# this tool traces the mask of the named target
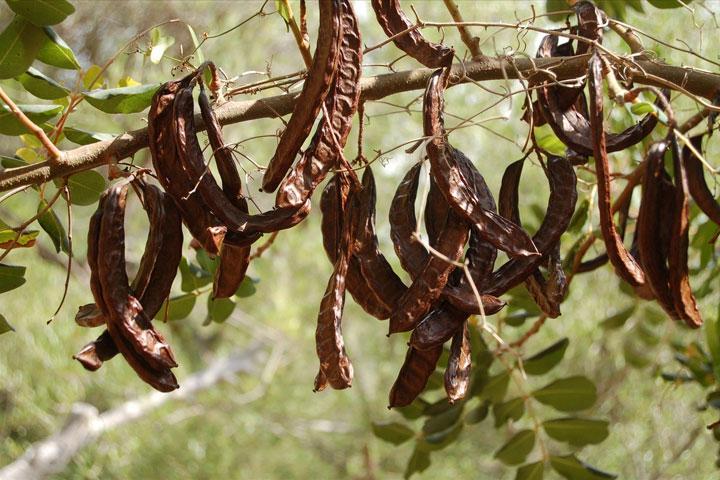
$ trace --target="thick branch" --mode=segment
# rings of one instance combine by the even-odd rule
[[[129,157],[147,146],[147,128],[124,133],[112,140],[95,143],[64,152],[64,165],[53,165],[43,162],[0,172],[0,191],[6,191],[20,186],[42,183],[57,177],[65,176]],[[495,80],[507,78],[531,77],[534,81],[550,77],[545,70],[551,70],[557,80],[576,78],[585,74],[587,67],[587,56],[532,59],[524,57],[506,58],[494,58],[453,66],[454,73],[466,76],[461,82]],[[670,84],[678,85],[691,94],[710,99],[720,90],[720,75],[687,68],[666,65],[651,61],[639,61],[639,69],[623,71],[637,83],[666,87]],[[271,118],[291,113],[298,93],[294,93],[249,101],[229,102],[218,108],[217,114],[221,124],[231,124],[262,118]],[[363,100],[377,100],[399,92],[423,89],[433,70],[423,68],[364,78],[361,82]],[[202,122],[198,114],[196,121],[200,127]]]

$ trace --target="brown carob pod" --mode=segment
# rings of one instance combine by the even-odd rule
[[[339,183],[335,193],[339,196],[340,214],[340,221],[336,225],[337,244],[336,259],[333,270],[320,305],[318,316],[316,332],[316,350],[320,363],[320,372],[315,379],[315,392],[325,388],[325,383],[336,389],[343,389],[351,386],[353,375],[353,367],[345,351],[341,325],[345,299],[345,280],[347,272],[351,246],[351,230],[345,214],[351,193],[351,182],[347,174],[341,173]]]
[[[302,90],[295,104],[295,108],[280,139],[274,155],[269,163],[263,179],[263,190],[267,192],[273,192],[283,179],[294,161],[297,154],[308,135],[319,112],[330,87],[333,77],[337,70],[339,48],[343,26],[341,16],[341,0],[320,0],[318,5],[319,13],[319,24],[316,49],[313,57],[313,61]]]
[[[634,287],[639,294],[646,290],[644,273],[641,267],[625,248],[614,223],[611,208],[611,192],[609,164],[607,154],[606,134],[603,127],[602,61],[598,54],[594,52],[589,64],[590,122],[592,135],[593,151],[597,177],[598,195],[598,206],[601,230],[609,260],[619,277]],[[645,292],[645,296],[650,296],[651,292]]]
[[[681,159],[681,151],[676,139],[673,135],[671,141],[671,151],[673,160],[675,191],[674,205],[675,209],[670,239],[670,248],[668,258],[670,291],[673,297],[675,309],[680,317],[690,328],[699,328],[703,322],[689,282],[688,265],[689,223],[688,184],[684,163]]]
[[[424,38],[420,32],[416,29],[411,30],[404,34],[398,35],[413,27],[414,23],[406,16],[401,7],[400,0],[372,0],[372,5],[378,22],[388,37],[394,37],[393,41],[398,48],[427,67],[434,68],[451,65],[454,54],[454,50],[441,44],[430,42]]]
[[[577,35],[598,43],[602,43],[603,37],[603,27],[607,26],[608,20],[605,12],[596,7],[592,2],[583,0],[572,6],[576,13],[577,21]],[[593,44],[581,41],[577,41],[576,55],[582,55],[589,52]]]
[[[73,355],[73,359],[78,360],[86,370],[95,371],[99,369],[105,361],[109,360],[119,353],[117,345],[106,329],[97,339],[84,346],[77,354]]]
[[[705,180],[703,164],[686,144],[683,148],[682,156],[686,174],[688,191],[699,208],[704,213],[716,224],[720,226],[720,205],[713,195]],[[703,135],[697,135],[690,139],[692,146],[699,152],[701,152]]]
[[[577,154],[584,156],[593,155],[592,132],[594,128],[582,110],[577,107],[577,101],[583,97],[563,99],[562,95],[573,95],[572,90],[554,86],[548,84],[537,89],[538,101],[537,105],[548,123],[560,140]],[[658,121],[657,116],[648,114],[637,123],[618,133],[604,133],[607,153],[624,150],[640,142],[653,131]],[[543,40],[537,54],[538,57],[550,57],[557,56],[557,36],[548,35]],[[655,103],[660,107],[660,98]],[[667,98],[669,92],[663,91]],[[603,128],[601,122],[599,128]]]
[[[196,184],[178,164],[172,115],[175,95],[184,84],[190,81],[189,77],[182,80],[165,83],[154,95],[148,118],[148,141],[154,168],[158,179],[163,188],[173,199],[181,214],[183,221],[191,233],[210,255],[218,254],[227,229],[206,207],[196,189]]]
[[[388,408],[401,407],[411,404],[424,389],[429,379],[436,367],[438,361],[443,351],[442,345],[428,350],[419,350],[409,347],[403,364],[389,394],[389,403]]]
[[[529,256],[538,255],[537,249],[525,231],[514,223],[491,211],[482,208],[471,187],[472,180],[459,167],[455,150],[446,140],[443,122],[444,94],[446,72],[440,69],[431,76],[424,94],[423,109],[424,134],[432,139],[427,143],[427,151],[431,166],[431,173],[449,205],[459,216],[475,226],[484,239],[497,248],[506,252],[511,256]]]
[[[470,343],[468,323],[464,322],[463,327],[457,331],[452,340],[448,362],[445,372],[444,379],[444,385],[449,403],[452,404],[459,400],[465,398],[470,383],[471,363],[471,345]]]

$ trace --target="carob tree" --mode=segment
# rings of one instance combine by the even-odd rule
[[[426,467],[430,452],[452,442],[464,425],[482,421],[492,404],[496,426],[521,418],[527,402],[534,401],[567,411],[589,407],[581,399],[571,406],[559,391],[595,399],[595,389],[581,377],[562,378],[525,396],[503,401],[514,370],[531,375],[543,374],[560,361],[567,345],[566,339],[527,359],[514,352],[550,318],[559,317],[572,277],[610,262],[616,273],[640,298],[656,302],[669,317],[695,329],[704,323],[690,279],[691,198],[708,221],[720,225],[720,206],[704,174],[703,143],[715,129],[715,114],[708,114],[708,129],[687,139],[670,106],[670,90],[633,86],[624,64],[601,45],[609,17],[588,0],[574,3],[575,24],[545,34],[536,53],[537,61],[565,57],[582,58],[582,71],[572,86],[540,74],[530,76],[526,119],[532,127],[524,157],[506,167],[497,203],[480,170],[492,168],[484,159],[480,168],[451,143],[444,119],[446,89],[464,78],[453,65],[454,48],[429,41],[421,34],[422,22],[412,22],[397,0],[372,0],[371,6],[383,31],[402,52],[432,70],[422,97],[423,140],[419,145],[421,160],[410,167],[396,189],[390,205],[390,238],[403,273],[398,273],[380,248],[375,215],[378,195],[373,168],[360,151],[354,163],[344,157],[345,146],[360,106],[363,42],[351,0],[319,0],[316,48],[291,114],[262,178],[263,192],[277,191],[272,209],[251,213],[249,194],[206,89],[222,99],[218,68],[209,61],[154,90],[148,115],[147,141],[153,168],[116,170],[120,178],[99,197],[97,210],[89,222],[87,259],[93,303],[81,306],[74,320],[82,327],[105,327],[105,331],[73,357],[92,372],[120,353],[141,379],[163,393],[179,387],[171,368],[178,366],[170,347],[151,321],[167,317],[174,301],[169,295],[179,267],[182,272],[183,223],[192,238],[191,245],[209,259],[217,257],[212,289],[213,300],[232,297],[245,282],[253,244],[265,235],[299,225],[310,213],[313,193],[331,173],[320,197],[322,241],[333,269],[319,307],[315,337],[319,368],[313,390],[350,388],[354,371],[343,339],[342,324],[347,290],[365,313],[388,322],[389,335],[409,332],[406,357],[389,392],[389,405],[409,417],[428,416],[409,465],[409,474]],[[578,205],[577,167],[595,173],[601,239],[607,252],[591,260],[583,259],[595,236],[564,249],[563,234],[577,228],[589,214],[587,202]],[[547,208],[534,234],[524,228],[520,215],[521,177],[524,166],[533,162],[541,167],[549,185]],[[150,228],[135,279],[129,284],[125,261],[125,209],[131,186],[147,214]],[[657,100],[640,103],[645,116],[619,133],[606,132],[604,80],[617,101],[638,102],[641,91],[651,91]],[[524,337],[508,346],[487,317],[512,309],[502,320],[509,323],[518,310],[513,302],[524,297],[528,300],[521,311],[536,309],[540,318]],[[643,144],[645,154],[618,200],[613,203],[610,154]],[[520,467],[517,478],[541,478],[545,462],[566,478],[573,469],[596,474],[573,455],[549,455],[542,446],[543,459]],[[495,454],[509,465],[523,462],[540,434],[539,428],[520,431]],[[547,124],[566,150],[553,153],[534,134],[535,128]],[[2,238],[4,251],[33,244],[23,237],[25,226]],[[488,374],[489,364],[511,351],[517,362],[493,377]],[[429,404],[419,395],[443,383],[446,397]],[[720,338],[708,339],[715,371],[720,373]],[[547,436],[564,441],[560,426],[543,423]],[[10,161],[2,173],[5,179],[26,167]],[[642,190],[635,220],[631,202],[636,187]],[[206,129],[210,150],[207,155],[197,134]],[[479,396],[483,403],[463,414],[466,403]],[[381,438],[392,437],[391,427],[375,426]],[[499,346],[493,352],[481,333],[488,333]],[[317,119],[316,129],[306,148],[301,149]],[[625,246],[626,231],[633,231],[632,246]],[[438,368],[445,370],[440,383],[433,384]],[[205,157],[214,159],[219,182]],[[421,183],[428,185],[426,199],[419,195]],[[498,251],[509,258],[496,267]],[[419,202],[422,206],[422,223],[415,213]],[[482,148],[472,154],[479,161],[485,153]],[[195,115],[195,86],[200,116]]]

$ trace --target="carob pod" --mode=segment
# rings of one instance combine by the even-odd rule
[[[148,141],[154,168],[158,179],[163,188],[173,199],[181,214],[183,221],[191,233],[210,255],[218,254],[227,229],[206,207],[195,187],[196,185],[178,164],[173,123],[173,106],[176,92],[191,79],[187,77],[181,80],[169,82],[160,87],[153,98],[148,118]]]
[[[592,132],[595,128],[585,115],[582,110],[576,107],[577,101],[583,97],[563,99],[562,95],[573,95],[572,90],[547,84],[537,89],[539,110],[560,140],[577,154],[584,156],[593,155]],[[606,133],[606,152],[614,152],[626,149],[640,142],[653,131],[658,121],[657,116],[648,114],[637,123],[618,133]],[[552,57],[557,56],[557,36],[548,35],[543,40],[538,50],[537,57]],[[660,98],[654,103],[660,107]],[[591,108],[593,102],[591,85]],[[667,98],[668,91],[662,91]],[[601,123],[599,128],[603,128]]]
[[[124,221],[125,206],[129,181],[124,180],[110,188],[104,201],[97,246],[97,262],[98,276],[101,288],[101,297],[95,299],[105,314],[109,333],[119,350],[142,379],[160,391],[169,391],[178,387],[177,382],[169,368],[177,366],[171,350],[161,335],[154,330],[139,301],[131,294],[125,270],[125,259],[124,246],[125,242]]]
[[[401,407],[411,404],[424,389],[429,379],[436,367],[438,361],[443,351],[443,346],[441,345],[431,349],[425,350],[418,350],[412,347],[409,347],[403,364],[389,394],[389,403],[388,408]]]
[[[451,207],[459,216],[475,226],[484,239],[511,256],[531,256],[538,255],[537,249],[528,235],[522,228],[501,216],[480,206],[471,186],[472,178],[468,178],[459,166],[455,150],[446,140],[443,119],[444,97],[443,93],[447,72],[440,68],[430,77],[424,94],[423,111],[424,134],[432,139],[427,144],[427,151],[431,167],[431,174]]]
[[[689,192],[701,211],[707,215],[715,224],[720,225],[720,205],[713,195],[705,180],[703,164],[686,144],[683,148],[682,155],[687,181],[687,185]],[[701,152],[702,142],[703,135],[697,135],[690,139],[692,146],[699,152]]]
[[[639,296],[645,298],[652,298],[652,294],[646,284],[643,269],[626,249],[613,221],[609,164],[607,154],[606,134],[603,128],[602,60],[596,51],[592,56],[589,63],[589,81],[591,138],[593,145],[593,155],[596,169],[598,193],[598,206],[601,230],[609,260],[619,277],[634,287]]]
[[[315,392],[324,389],[327,384],[336,389],[343,389],[351,386],[353,375],[353,367],[346,353],[342,333],[341,325],[345,299],[345,281],[350,255],[351,241],[350,237],[351,233],[349,223],[346,218],[345,213],[351,192],[351,182],[347,174],[341,173],[338,187],[335,192],[339,197],[339,202],[341,214],[336,225],[337,238],[339,239],[336,252],[336,259],[333,270],[320,305],[318,316],[316,332],[316,350],[320,363],[320,370],[315,380]]]
[[[674,304],[669,282],[670,273],[667,264],[667,252],[663,252],[661,237],[663,226],[667,224],[672,225],[673,214],[665,218],[663,205],[669,204],[671,212],[675,210],[674,205],[675,197],[674,192],[668,196],[664,195],[662,183],[666,174],[664,166],[664,155],[667,149],[667,142],[659,142],[650,146],[645,160],[647,164],[642,183],[642,197],[636,227],[639,256],[645,276],[645,280],[659,304],[668,314],[672,319],[679,319]]]
[[[400,0],[372,0],[372,5],[378,22],[388,37],[394,37],[393,41],[397,47],[410,56],[429,68],[436,68],[450,65],[454,55],[454,50],[441,44],[430,42],[424,38],[417,28],[401,35],[397,35],[415,26],[402,10]]]
[[[280,139],[274,155],[269,163],[263,178],[263,190],[267,192],[273,192],[285,177],[304,141],[308,135],[325,99],[337,70],[339,48],[342,31],[344,26],[341,22],[341,4],[341,0],[320,0],[318,5],[319,13],[319,24],[316,49],[313,56],[313,61],[302,90],[296,101],[294,110]]]
[[[673,297],[675,309],[680,317],[690,328],[699,328],[703,322],[689,282],[688,267],[689,223],[688,185],[684,163],[681,159],[681,151],[676,139],[673,134],[670,141],[671,150],[673,161],[675,188],[675,214],[673,219],[670,240],[670,247],[668,258],[670,291]]]
[[[458,330],[453,337],[451,345],[449,358],[444,377],[444,385],[448,400],[450,404],[462,399],[466,396],[470,382],[471,364],[471,347],[469,335],[470,335],[468,324],[466,320],[461,329]]]

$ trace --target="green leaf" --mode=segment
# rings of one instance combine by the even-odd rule
[[[27,71],[16,78],[28,92],[37,97],[43,99],[52,100],[68,96],[69,90],[64,87],[60,84],[32,67],[29,67]]]
[[[403,417],[410,420],[420,418],[423,414],[429,403],[420,397],[417,397],[411,404],[404,407],[395,408]]]
[[[658,110],[653,103],[647,102],[639,102],[631,105],[630,108],[631,112],[636,115],[642,115],[655,112]]]
[[[415,432],[407,426],[398,422],[372,422],[372,430],[375,436],[385,441],[395,445],[399,445],[409,440],[415,436]]]
[[[510,378],[507,371],[504,371],[489,378],[480,393],[481,398],[486,399],[493,403],[499,403],[505,396],[507,390]]]
[[[565,0],[545,0],[545,12],[554,12],[566,10],[569,10],[570,8]],[[549,16],[549,19],[556,22],[564,20],[569,14],[555,14]]]
[[[92,170],[87,170],[73,175],[68,178],[68,186],[70,193],[70,199],[72,204],[76,205],[85,206],[94,204],[98,201],[101,194],[106,189],[106,182],[103,176],[97,172]]]
[[[44,209],[48,208],[38,219],[39,224],[51,239],[55,247],[57,253],[63,252],[68,253],[69,251],[69,247],[67,235],[64,227],[52,207],[47,208],[48,204],[45,200],[41,200],[37,208],[38,213]]]
[[[572,218],[566,232],[574,233],[578,233],[583,227],[588,219],[590,202],[586,197],[579,203],[578,203]]]
[[[188,292],[202,287],[212,282],[213,279],[211,274],[205,270],[191,263],[184,257],[182,257],[179,267],[181,275],[181,290],[184,292]]]
[[[713,371],[715,375],[716,381],[720,383],[720,304],[719,307],[717,317],[706,319],[704,325],[706,340],[712,361],[713,367]]]
[[[16,247],[31,247],[35,244],[36,238],[40,232],[36,230],[26,231],[21,234],[19,238],[15,240],[17,233],[13,230],[3,226],[0,230],[0,248],[9,248],[14,243]]]
[[[569,343],[568,338],[563,338],[547,348],[527,359],[523,361],[523,367],[525,372],[530,375],[541,375],[546,373],[560,363],[563,358]]]
[[[448,429],[457,423],[461,416],[463,411],[464,403],[460,402],[453,405],[444,412],[432,417],[428,418],[423,425],[422,430],[425,435],[429,435]]]
[[[144,85],[106,89],[93,90],[83,94],[88,102],[96,108],[106,113],[117,114],[125,114],[141,112],[150,106],[153,96],[159,87],[159,83]]]
[[[115,139],[116,135],[107,133],[91,132],[71,127],[64,127],[63,132],[68,140],[79,145],[86,145],[102,141]]]
[[[527,464],[517,469],[515,480],[542,480],[544,471],[544,462],[540,461],[535,463]]]
[[[543,404],[551,406],[561,411],[573,411],[582,410],[588,408],[594,404],[597,398],[597,393],[595,385],[588,379],[582,376],[574,376],[555,381],[538,390],[534,391],[532,394],[535,399]]]
[[[612,479],[617,478],[617,475],[610,474],[596,469],[580,461],[573,455],[565,456],[551,456],[550,461],[552,468],[560,475],[570,480],[591,480]]]
[[[525,461],[526,457],[533,449],[535,442],[535,431],[528,429],[517,432],[507,443],[505,443],[500,449],[495,452],[494,457],[498,459],[507,465],[517,465]]]
[[[600,323],[601,327],[605,329],[616,329],[622,327],[635,311],[636,307],[637,306],[633,305],[607,318]]]
[[[502,403],[496,404],[493,407],[493,412],[495,419],[494,426],[497,428],[504,424],[510,419],[516,421],[520,419],[524,413],[525,407],[525,403],[523,398],[517,397]]]
[[[417,442],[417,447],[428,451],[434,451],[443,449],[455,441],[459,436],[464,426],[463,422],[459,422],[445,430],[428,435],[422,436],[424,437]]]
[[[8,322],[5,317],[1,314],[0,315],[0,335],[1,335],[10,331],[15,331],[15,330]]]
[[[19,287],[27,281],[24,276],[26,268],[22,266],[13,266],[4,264],[0,264],[0,293],[4,293]]]
[[[105,81],[102,75],[103,70],[100,66],[93,64],[84,72],[82,78],[83,84],[83,88],[88,91],[98,89],[102,87]]]
[[[199,45],[201,45],[195,32],[193,28],[188,24],[187,26],[193,43],[194,51],[194,55],[197,61],[197,64],[202,64],[204,61],[204,56],[202,50]]]
[[[536,128],[536,133],[537,143],[539,147],[555,155],[564,155],[567,146],[561,141],[547,125],[544,125]]]
[[[647,0],[650,4],[659,9],[671,9],[678,8],[683,6],[683,4],[688,4],[692,2],[692,0],[683,0],[682,2],[678,0]]]
[[[464,420],[466,424],[470,425],[479,423],[484,420],[487,416],[489,412],[489,408],[490,404],[488,401],[484,401],[483,403],[469,412],[464,416]]]
[[[38,26],[54,25],[62,22],[68,16],[74,13],[75,9],[72,4],[64,0],[5,0],[9,7],[16,13],[24,17],[30,22]]]
[[[416,447],[413,451],[412,455],[408,462],[406,469],[404,473],[404,479],[408,479],[415,473],[420,473],[424,471],[431,465],[430,454],[428,451],[422,450]]]
[[[34,123],[39,125],[51,119],[63,111],[63,107],[59,105],[17,105],[20,110]],[[21,123],[5,104],[0,105],[0,134],[12,136],[23,134],[28,132],[27,128]]]
[[[598,444],[605,440],[609,434],[607,421],[582,419],[576,418],[562,418],[543,422],[543,427],[548,436],[556,440],[569,443],[571,445],[581,447],[590,444]]]
[[[290,22],[292,18],[292,13],[288,4],[281,0],[275,0],[275,6],[277,11],[285,22],[287,31],[289,31]]]
[[[72,70],[78,70],[81,68],[71,48],[60,38],[51,27],[43,27],[44,37],[45,37],[37,54],[37,60],[43,63],[60,68]]]
[[[43,42],[43,33],[41,29],[32,24],[22,17],[16,16],[0,35],[0,79],[12,78],[16,76],[20,75],[28,69],[37,55]]]
[[[196,250],[196,259],[198,263],[201,267],[212,275],[214,275],[217,269],[218,261],[218,257],[211,258],[208,254],[204,249]]]
[[[208,295],[208,319],[217,323],[222,323],[227,320],[234,310],[236,306],[235,301],[231,298],[225,298],[213,299]]]
[[[251,296],[256,293],[256,289],[255,284],[260,281],[247,275],[242,281],[235,294],[236,297],[241,298],[246,298]]]
[[[150,54],[150,60],[153,64],[157,64],[161,61],[166,50],[175,43],[175,38],[171,36],[160,36],[160,29],[154,29],[153,34],[158,31],[157,38],[153,39],[153,43],[151,47]]]
[[[195,294],[185,294],[173,297],[167,300],[154,319],[165,320],[165,313],[167,310],[167,320],[180,320],[189,316],[193,309],[197,298]]]

